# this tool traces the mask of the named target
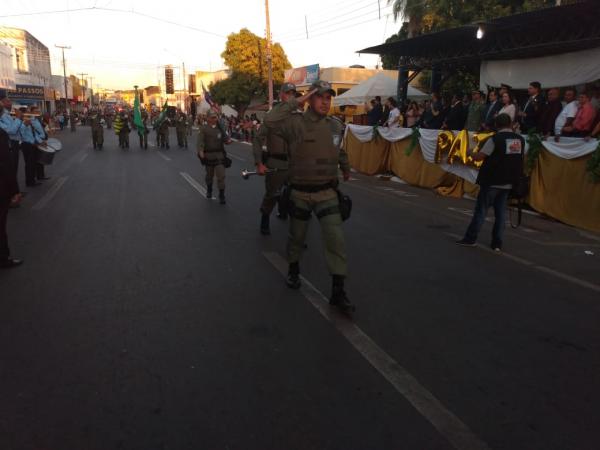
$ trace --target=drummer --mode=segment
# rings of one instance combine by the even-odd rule
[[[34,137],[36,146],[41,144],[42,145],[46,145],[48,137],[43,124],[39,109],[35,106],[31,106],[30,111],[33,116],[31,122]],[[45,166],[39,162],[39,156],[40,150],[36,148],[36,167],[36,178],[38,181],[51,179],[45,175]]]
[[[23,155],[25,166],[25,172],[26,186],[31,187],[39,185],[40,183],[36,181],[36,151],[34,134],[31,120],[23,123],[23,126],[19,127],[18,135],[21,142],[21,151]],[[27,113],[27,108],[21,106],[20,111],[23,115]]]

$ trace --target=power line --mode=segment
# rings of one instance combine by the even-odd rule
[[[146,18],[195,31],[225,39],[228,37],[211,31],[202,29],[189,25],[169,20],[131,9],[132,10],[93,6],[91,7],[87,7],[55,10],[39,11],[35,12],[1,15],[0,18],[23,17],[27,16],[46,15],[87,11],[101,11],[121,13],[130,14]]]

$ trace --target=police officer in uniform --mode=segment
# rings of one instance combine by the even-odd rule
[[[260,231],[264,235],[270,235],[270,216],[273,209],[279,198],[282,189],[288,178],[288,150],[286,141],[271,128],[263,122],[253,141],[253,153],[256,167],[259,175],[266,175],[265,180],[265,192],[260,209],[261,215]],[[276,115],[279,114],[281,109],[287,107],[285,103],[296,94],[296,86],[291,83],[284,83],[280,91],[280,103],[276,104],[268,114]],[[266,143],[267,152],[263,152],[263,145]]]
[[[148,114],[145,110],[141,110],[141,118],[143,126],[143,130],[138,129],[137,131],[139,139],[140,148],[144,149],[148,149],[148,139],[149,129],[147,125],[148,119]]]
[[[213,186],[213,180],[216,175],[219,192],[219,200],[221,204],[226,204],[225,193],[225,175],[226,153],[224,145],[229,143],[228,137],[218,122],[218,116],[215,111],[209,110],[207,114],[207,124],[200,127],[197,139],[197,154],[206,169],[206,180],[207,198],[212,198]]]
[[[180,110],[175,124],[177,139],[179,149],[180,148],[187,148],[188,145],[187,138],[188,120],[186,115]]]
[[[310,219],[313,214],[320,223],[324,242],[327,265],[332,278],[332,293],[330,299],[330,304],[338,307],[342,312],[349,313],[354,311],[354,306],[349,300],[344,289],[344,281],[347,274],[347,261],[338,193],[338,167],[342,170],[344,181],[350,178],[350,168],[346,152],[341,147],[343,125],[339,120],[327,116],[335,92],[329,83],[324,81],[315,81],[307,95],[298,99],[293,97],[275,114],[265,116],[265,124],[287,141],[289,152],[290,214],[291,218],[287,250],[287,255],[289,266],[287,285],[294,289],[300,288],[299,263]],[[310,107],[302,114],[297,114],[298,105],[306,99]]]
[[[157,130],[159,143],[160,147],[168,149],[170,148],[169,143],[169,133],[170,119],[166,116],[163,121],[159,125]]]
[[[498,252],[502,250],[507,201],[510,191],[520,183],[523,172],[523,164],[525,145],[525,139],[519,134],[513,132],[511,116],[503,113],[498,115],[495,120],[495,128],[499,131],[484,144],[480,151],[471,155],[475,161],[484,161],[478,173],[477,182],[480,186],[473,217],[463,239],[455,243],[459,245],[472,247],[476,245],[478,235],[484,223],[489,208],[494,207],[495,221],[492,233],[491,248]]]
[[[95,149],[102,150],[103,144],[103,127],[101,122],[102,120],[102,116],[98,110],[92,110],[90,117],[90,122],[92,134],[93,148]]]

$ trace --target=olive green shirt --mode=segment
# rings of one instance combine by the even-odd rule
[[[329,123],[334,142],[339,149],[339,166],[344,173],[350,173],[350,167],[347,154],[342,147],[342,138],[343,124],[337,119],[327,116],[321,116],[317,114],[310,108],[303,113],[298,113],[298,102],[294,97],[287,102],[282,102],[277,110],[273,109],[270,113],[265,116],[264,123],[270,129],[282,136],[287,143],[290,161],[293,161],[295,149],[304,142],[305,128],[305,120],[310,120],[314,122],[325,120]],[[315,144],[320,145],[317,141]]]

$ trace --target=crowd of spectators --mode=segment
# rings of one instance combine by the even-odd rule
[[[504,84],[498,89],[490,89],[487,96],[477,89],[466,95],[458,93],[447,99],[434,92],[429,100],[419,102],[411,101],[399,107],[394,98],[388,98],[383,105],[380,97],[376,97],[366,104],[367,124],[371,126],[402,127],[418,127],[430,129],[466,130],[471,131],[489,131],[494,129],[495,118],[500,114],[506,114],[511,118],[513,131],[522,133],[535,132],[540,133],[545,137],[554,136],[557,141],[563,136],[590,138],[600,136],[600,88],[597,87],[590,91],[578,91],[574,88],[551,88],[544,92],[540,83],[535,81],[530,83],[526,98],[519,102],[512,88]]]

